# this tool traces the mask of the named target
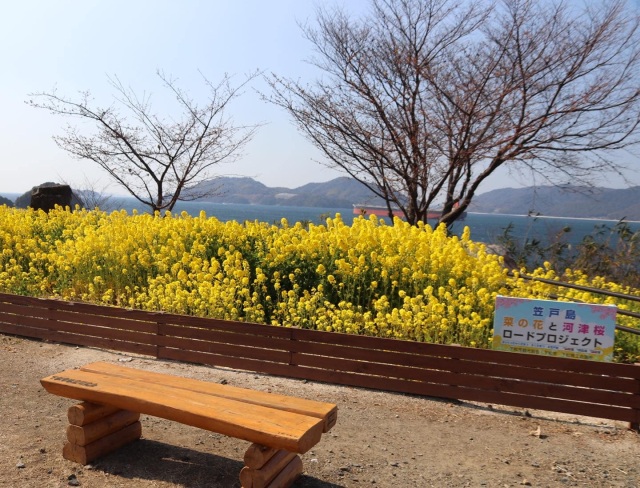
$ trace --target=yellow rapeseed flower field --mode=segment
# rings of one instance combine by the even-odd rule
[[[24,295],[54,297],[156,311],[162,311],[232,320],[430,342],[490,348],[495,297],[499,294],[522,297],[547,298],[557,287],[508,276],[500,257],[488,252],[486,245],[472,241],[468,227],[460,237],[448,235],[445,227],[411,226],[398,220],[391,226],[373,216],[356,218],[349,226],[337,215],[322,225],[281,224],[221,222],[202,213],[195,218],[186,214],[147,214],[57,209],[49,213],[0,206],[0,291]],[[625,292],[617,285],[600,280],[590,281],[578,271],[568,270],[567,275],[575,282]],[[599,297],[566,289],[564,298],[598,303],[604,301]],[[636,341],[625,340],[617,353],[628,357],[638,353]],[[552,279],[556,276],[546,267],[527,273]],[[632,304],[617,304],[630,309]]]

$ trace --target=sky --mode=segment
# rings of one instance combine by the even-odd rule
[[[22,193],[43,182],[52,181],[114,194],[122,192],[95,163],[74,159],[54,143],[52,135],[61,135],[69,120],[29,106],[25,103],[33,93],[55,90],[74,99],[79,91],[90,90],[97,104],[107,106],[113,101],[114,91],[107,78],[116,76],[137,94],[149,93],[155,110],[161,112],[169,94],[161,89],[156,72],[160,70],[173,77],[196,100],[207,100],[201,73],[214,83],[227,72],[240,82],[246,74],[257,70],[311,82],[319,73],[307,62],[313,55],[311,44],[303,37],[299,24],[313,20],[317,2],[313,0],[220,0],[215,1],[119,0],[48,1],[21,0],[3,3],[0,28],[0,192]],[[229,113],[238,124],[263,124],[238,161],[218,166],[216,175],[251,177],[267,185],[294,188],[312,182],[325,182],[344,174],[327,166],[328,160],[302,136],[282,109],[260,99],[259,92],[268,93],[268,87],[263,79],[256,79],[229,107]],[[504,172],[495,175],[481,190],[530,185],[533,181]],[[322,5],[340,4],[356,15],[366,11],[368,0],[323,0]],[[608,186],[626,186],[619,180],[608,180]]]

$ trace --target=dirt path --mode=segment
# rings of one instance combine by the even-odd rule
[[[305,473],[295,486],[323,488],[350,487],[509,487],[524,486],[640,487],[640,436],[621,423],[503,407],[451,402],[266,376],[232,370],[156,360],[95,349],[52,344],[0,335],[0,486],[25,488],[62,487],[77,483],[83,487],[220,487],[239,487],[238,475],[247,442],[143,415],[143,439],[85,467],[64,460],[61,455],[66,426],[66,409],[74,402],[48,394],[40,387],[39,378],[96,360],[125,363],[135,367],[269,391],[334,402],[339,406],[338,423],[312,451],[303,456]]]

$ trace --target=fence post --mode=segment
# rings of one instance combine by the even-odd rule
[[[640,407],[634,407],[635,416],[635,420],[629,423],[629,429],[640,433]],[[635,384],[636,384],[635,390],[633,393],[640,402],[640,379],[636,378]],[[637,362],[635,365],[636,366],[640,365]]]
[[[158,317],[156,320],[156,355],[155,353],[156,359],[161,359],[162,355],[161,351],[164,346],[160,344],[161,338],[165,336],[163,329],[163,325],[167,323],[163,320],[164,316],[163,313],[159,312],[160,313],[156,313],[156,317]]]
[[[57,319],[54,316],[56,309],[52,305],[48,305],[46,311],[47,326],[47,330],[54,331],[58,329],[56,326]]]
[[[290,346],[288,347],[289,351],[289,366],[293,368],[297,367],[296,361],[294,360],[296,353],[294,346],[292,348],[293,342],[297,340],[296,333],[297,327],[289,327],[289,336]]]

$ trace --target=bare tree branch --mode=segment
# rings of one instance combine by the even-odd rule
[[[259,125],[244,126],[235,124],[227,114],[228,106],[259,73],[251,73],[238,85],[233,86],[231,76],[225,75],[217,85],[202,76],[209,91],[208,100],[202,104],[193,101],[177,84],[176,80],[159,71],[158,75],[166,89],[174,96],[181,111],[179,119],[166,119],[153,112],[150,95],[144,94],[140,97],[130,88],[124,86],[117,76],[108,79],[117,94],[113,105],[103,108],[96,105],[89,92],[81,92],[79,98],[75,100],[58,95],[57,90],[32,94],[28,104],[34,107],[46,109],[53,114],[87,120],[95,124],[95,132],[88,135],[77,127],[68,125],[63,135],[53,136],[57,145],[79,159],[87,159],[97,164],[133,197],[153,211],[172,210],[178,201],[196,199],[206,195],[193,190],[199,183],[211,177],[210,168],[222,162],[232,162],[239,157],[244,146],[251,140]]]
[[[527,168],[550,180],[587,179],[603,170],[620,171],[623,167],[614,152],[637,145],[640,116],[640,51],[638,15],[626,7],[624,0],[592,1],[583,10],[562,0],[505,0],[491,6],[484,2],[445,0],[372,0],[369,16],[355,20],[341,10],[318,10],[316,24],[302,27],[317,56],[312,62],[325,76],[308,85],[273,74],[267,78],[273,92],[265,98],[288,111],[298,127],[327,157],[330,165],[346,172],[387,201],[390,215],[393,206],[399,206],[409,222],[426,221],[428,210],[438,201],[444,202],[441,221],[450,224],[467,209],[480,185],[500,167]]]

